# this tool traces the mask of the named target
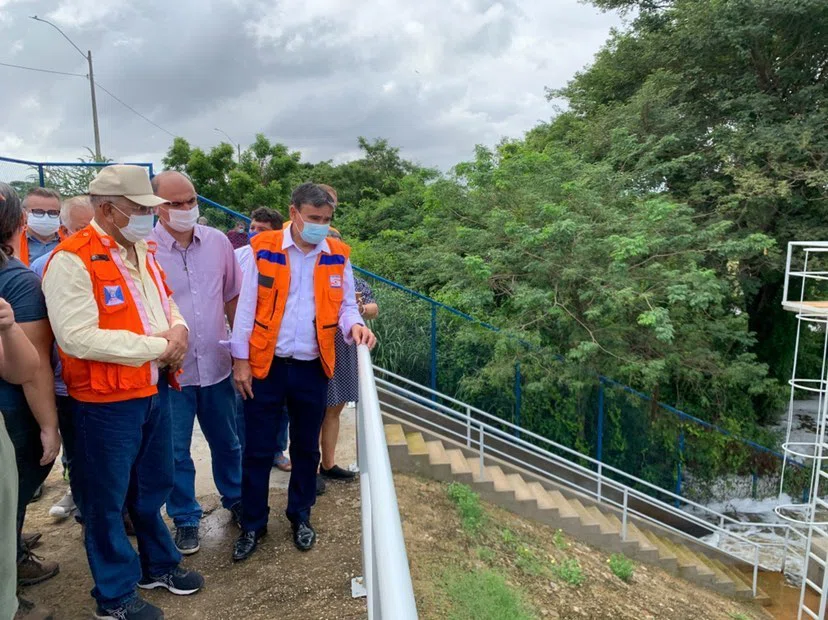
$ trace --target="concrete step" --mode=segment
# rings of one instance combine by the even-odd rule
[[[658,549],[653,545],[629,519],[627,523],[627,538],[625,543],[622,537],[623,523],[614,512],[606,512],[606,518],[618,531],[619,540],[622,540],[622,548],[626,546],[625,552],[633,556],[642,561],[649,563],[658,563],[659,557]]]
[[[669,547],[672,552],[676,555],[678,562],[679,574],[684,577],[703,584],[712,584],[715,580],[715,576],[712,570],[697,558],[688,548],[683,545],[678,544],[666,537],[658,537],[662,542]]]
[[[764,606],[770,606],[772,602],[770,596],[760,588],[757,588],[757,593],[755,597],[753,595],[752,574],[744,572],[715,558],[710,559],[715,564],[726,574],[732,579],[735,585],[735,590],[733,595],[741,600],[753,600]]]
[[[428,450],[423,435],[419,432],[411,432],[405,434],[405,436],[408,447],[409,454],[413,456],[428,456]]]
[[[615,528],[603,513],[602,511],[595,506],[585,507],[587,511],[595,520],[598,523],[601,533],[604,534],[620,536],[620,528]]]
[[[401,425],[397,424],[386,424],[384,427],[387,446],[407,446],[405,434]]]
[[[567,500],[569,504],[576,513],[578,515],[583,533],[592,536],[601,534],[600,527],[598,523],[592,515],[590,514],[577,498],[571,498]]]
[[[471,474],[471,470],[465,457],[461,450],[457,449],[447,451],[452,473],[457,474]]]
[[[534,496],[522,476],[518,474],[511,474],[506,476],[515,494],[515,498],[520,501],[536,503]]]
[[[486,470],[489,477],[494,483],[495,491],[508,493],[513,491],[512,487],[502,469],[498,466],[487,466]]]
[[[430,463],[434,465],[450,465],[450,459],[442,441],[435,440],[426,442],[426,446],[428,453]]]

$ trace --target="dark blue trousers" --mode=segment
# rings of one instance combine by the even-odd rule
[[[253,379],[253,398],[244,402],[245,424],[245,446],[243,459],[242,492],[243,511],[242,524],[244,531],[259,530],[267,524],[269,511],[269,479],[277,444],[280,414],[285,403],[289,414],[290,453],[292,468],[288,491],[287,517],[291,522],[308,521],[316,498],[316,478],[320,455],[319,442],[321,426],[325,413],[328,381],[319,360],[300,361],[275,358],[267,377],[261,380]]]
[[[91,593],[101,607],[114,608],[135,597],[135,588],[142,575],[155,577],[168,573],[179,564],[181,557],[159,512],[173,487],[174,466],[172,434],[166,380],[161,379],[157,396],[113,403],[92,403],[73,401],[73,419],[75,430],[75,453],[71,463],[71,486],[85,523],[85,547],[95,587]],[[135,552],[125,532],[122,514],[125,505],[135,526],[139,554]]]

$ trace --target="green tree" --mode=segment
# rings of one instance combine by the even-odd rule
[[[776,240],[776,248],[737,262],[735,274],[744,294],[740,307],[747,313],[750,331],[757,335],[753,349],[779,378],[789,374],[790,357],[779,353],[792,343],[792,320],[781,311],[782,263],[778,251],[790,240],[828,236],[828,202],[825,191],[828,181],[828,112],[825,105],[828,80],[828,4],[822,0],[661,0],[594,0],[597,7],[635,11],[637,16],[626,30],[614,32],[592,66],[577,75],[564,89],[549,92],[567,99],[571,110],[532,132],[528,141],[537,150],[564,142],[590,161],[605,162],[614,170],[631,174],[638,189],[661,192],[689,206],[708,222],[732,222],[732,235],[745,240],[760,232]],[[712,256],[704,263],[722,277],[727,277],[735,267],[723,257]]]

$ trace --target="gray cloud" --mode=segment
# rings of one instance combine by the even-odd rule
[[[206,148],[223,140],[213,129],[219,127],[245,145],[260,131],[303,152],[307,159],[345,159],[354,154],[357,135],[387,138],[409,158],[444,169],[471,156],[475,143],[492,144],[505,136],[517,136],[554,112],[543,96],[544,86],[561,86],[593,56],[619,18],[572,0],[421,0],[417,3],[377,0],[346,4],[336,0],[230,0],[211,2],[146,0],[138,5],[121,0],[0,0],[0,36],[8,43],[0,61],[85,75],[86,62],[55,30],[27,18],[34,13],[53,20],[83,49],[93,49],[97,81],[162,127]],[[35,73],[0,67],[4,82],[0,121],[0,155],[56,160],[80,157],[92,143],[88,83],[82,78]],[[103,151],[117,160],[140,158],[159,163],[172,138],[98,91]]]

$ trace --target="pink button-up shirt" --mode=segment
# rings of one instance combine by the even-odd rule
[[[220,382],[228,377],[232,369],[232,361],[229,351],[219,343],[228,337],[225,315],[225,304],[238,296],[241,288],[242,278],[231,244],[226,236],[214,228],[196,225],[192,243],[185,249],[181,247],[159,221],[150,237],[158,246],[156,257],[166,274],[168,283],[173,292],[173,297],[189,327],[189,348],[179,380],[182,386],[209,386]]]

